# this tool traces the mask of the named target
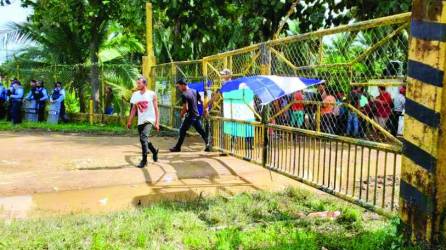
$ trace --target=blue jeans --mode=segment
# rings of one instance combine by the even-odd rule
[[[359,120],[357,114],[353,112],[349,112],[348,116],[347,129],[346,133],[349,135],[357,137],[359,134]]]

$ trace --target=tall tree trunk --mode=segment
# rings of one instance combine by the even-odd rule
[[[100,78],[99,69],[99,64],[98,66],[99,61],[98,56],[99,46],[98,37],[94,36],[91,42],[89,47],[90,49],[90,60],[92,64],[90,70],[90,75],[89,73],[90,78],[91,90],[91,97],[93,101],[94,107],[94,111],[95,113],[99,111],[100,109],[100,83],[99,76]]]

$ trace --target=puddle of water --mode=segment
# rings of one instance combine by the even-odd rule
[[[148,205],[154,202],[165,200],[173,200],[182,201],[191,200],[203,195],[213,195],[219,193],[231,194],[244,191],[250,191],[255,190],[253,186],[245,183],[236,178],[217,180],[200,179],[180,180],[174,180],[171,176],[167,176],[157,185],[149,186],[145,184],[118,186],[107,187],[46,193],[39,193],[28,196],[0,197],[0,219],[4,219],[8,220],[71,214],[85,213],[90,214],[98,214],[116,211]]]
[[[22,219],[27,217],[28,213],[32,208],[33,203],[32,202],[32,196],[16,196],[12,197],[0,197],[0,219],[9,219],[11,218]]]

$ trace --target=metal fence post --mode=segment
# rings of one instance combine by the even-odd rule
[[[262,43],[260,46],[261,62],[261,66],[260,71],[261,75],[270,75],[271,73],[271,52],[268,47],[266,43]]]
[[[94,104],[93,99],[90,99],[89,104],[89,121],[90,125],[93,125],[94,119]]]
[[[171,106],[170,119],[170,123],[169,123],[171,128],[174,128],[175,124],[175,116],[176,98],[176,90],[175,86],[177,79],[176,72],[177,70],[176,65],[175,63],[171,63],[171,79],[172,79],[171,83],[173,87],[169,87],[171,88]]]
[[[267,163],[268,141],[268,122],[269,106],[265,105],[262,110],[262,115],[263,137],[263,141],[262,160],[262,164],[265,168]],[[271,52],[268,47],[266,43],[262,43],[260,46],[260,58],[261,64],[260,71],[261,75],[270,75],[271,73]]]
[[[207,62],[204,58],[202,61],[202,70],[204,89],[204,97],[203,112],[207,111],[206,110],[209,105],[209,101],[208,92],[209,88],[207,83],[208,81],[208,67]],[[206,135],[208,140],[208,144],[212,147],[213,145],[212,135],[211,130],[212,132],[211,126],[210,111],[205,118],[205,123]],[[211,105],[215,105],[213,102]]]
[[[269,106],[264,106],[262,110],[262,114],[261,115],[262,119],[261,123],[262,123],[263,140],[262,149],[262,166],[266,168],[268,156],[268,147],[269,143],[268,132],[268,122]]]
[[[316,131],[319,132],[321,131],[321,104],[319,103],[317,104],[316,117]]]

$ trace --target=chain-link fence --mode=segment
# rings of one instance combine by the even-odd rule
[[[173,78],[185,78],[192,82],[204,81],[205,78],[211,83],[209,90],[213,92],[221,87],[223,81],[219,73],[224,69],[231,69],[233,78],[261,74],[270,74],[284,76],[295,76],[325,80],[325,84],[318,87],[310,88],[298,93],[280,98],[271,104],[271,123],[290,126],[344,136],[359,138],[372,141],[399,144],[397,137],[402,134],[403,125],[406,64],[408,47],[408,14],[403,14],[389,18],[385,18],[277,40],[229,52],[207,57],[195,62],[178,62],[157,66],[152,71],[157,83],[157,91],[163,93],[164,103],[174,99]],[[222,106],[217,104],[213,112]],[[207,97],[212,98],[210,93]]]
[[[176,62],[152,67],[152,75],[165,112],[162,124],[177,129],[181,123],[177,110],[178,94],[174,86],[175,79],[184,78],[193,83],[202,82],[204,90],[205,108],[210,107],[211,134],[214,148],[233,155],[260,163],[269,168],[299,179],[309,184],[369,207],[384,211],[394,210],[397,205],[401,143],[398,137],[403,129],[406,71],[408,49],[410,13],[397,15],[280,39],[232,51],[206,57],[201,60],[192,62]],[[324,84],[312,87],[281,97],[266,105],[261,105],[256,96],[249,108],[254,114],[251,120],[238,120],[224,112],[224,101],[219,90],[227,80],[254,75],[268,75],[291,76],[324,80]],[[231,77],[222,75],[224,69],[231,71]]]

